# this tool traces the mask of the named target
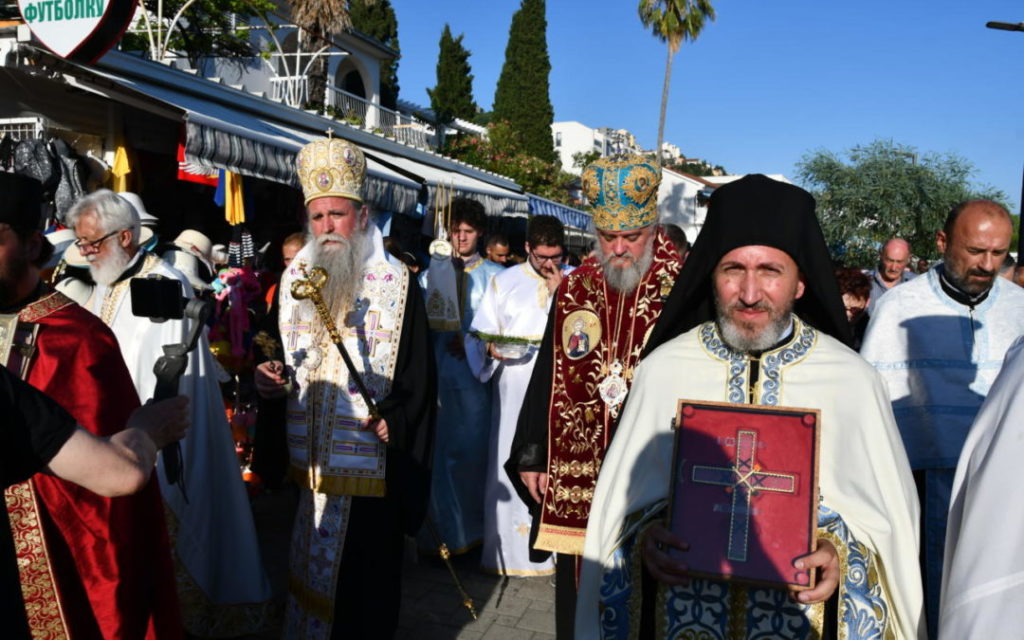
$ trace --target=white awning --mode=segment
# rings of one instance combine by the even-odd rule
[[[429,209],[433,209],[438,189],[451,189],[459,196],[469,197],[482,203],[488,215],[508,217],[527,217],[529,213],[527,195],[484,182],[475,178],[455,172],[430,166],[405,158],[374,150],[370,155],[405,172],[416,175],[422,179],[427,190],[427,198],[424,204]]]

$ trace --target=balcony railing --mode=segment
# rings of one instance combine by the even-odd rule
[[[325,98],[326,106],[333,109],[337,115],[349,124],[422,149],[432,149],[434,137],[433,128],[425,122],[412,116],[402,114],[330,85]],[[270,78],[270,94],[273,99],[280,100],[293,107],[300,108],[308,102],[308,80],[306,76],[279,76]]]
[[[308,79],[306,75],[300,76],[279,76],[269,78],[271,98],[275,100],[280,100],[295,108],[300,108],[307,102],[308,90]]]
[[[327,105],[334,108],[348,123],[422,149],[432,149],[433,134],[428,124],[412,116],[402,114],[330,85],[326,98]]]

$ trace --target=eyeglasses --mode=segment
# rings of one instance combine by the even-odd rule
[[[549,261],[553,263],[558,263],[562,261],[564,256],[562,253],[551,255],[546,256],[538,254],[534,251],[530,251],[531,256],[535,259],[542,264]]]
[[[98,252],[100,247],[105,240],[119,233],[123,229],[119,229],[109,233],[94,241],[88,241],[81,239],[76,240],[74,244],[82,254]]]

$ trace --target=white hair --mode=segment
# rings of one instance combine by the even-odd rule
[[[66,214],[66,224],[74,229],[83,215],[92,214],[96,216],[99,228],[104,234],[121,229],[131,230],[132,236],[132,247],[138,247],[141,229],[140,217],[135,207],[112,191],[108,189],[101,189],[79,199]]]

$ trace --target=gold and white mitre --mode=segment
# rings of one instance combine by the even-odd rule
[[[316,198],[327,197],[339,197],[363,203],[363,189],[366,173],[366,161],[363,152],[355,145],[345,140],[337,138],[326,138],[314,141],[304,146],[299,152],[296,159],[298,176],[303,190],[305,205]]]

